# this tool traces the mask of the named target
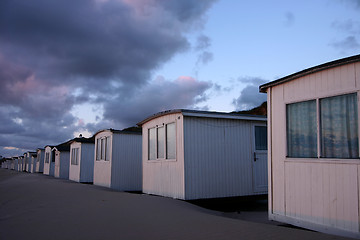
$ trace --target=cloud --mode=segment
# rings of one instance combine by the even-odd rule
[[[333,47],[338,48],[345,51],[348,50],[360,49],[360,44],[356,37],[354,36],[349,36],[344,39],[339,41],[336,41],[331,44]]]
[[[351,19],[347,19],[349,20],[341,21],[334,21],[331,25],[331,27],[338,31],[342,32],[348,35],[348,36],[340,40],[334,40],[329,44],[332,46],[342,51],[343,52],[351,51],[360,49],[360,23],[359,21],[355,21]]]
[[[132,109],[121,104],[126,103],[136,109],[141,109],[151,114],[165,107],[182,106],[190,106],[203,98],[204,91],[209,83],[181,78],[174,81],[151,82],[151,73],[178,53],[190,50],[190,43],[186,37],[188,32],[200,31],[205,21],[206,12],[215,1],[211,0],[198,1],[186,0],[182,1],[146,0],[94,0],[82,1],[32,0],[28,1],[14,0],[2,0],[0,6],[0,147],[17,147],[21,149],[33,149],[49,144],[55,144],[70,139],[74,132],[85,130],[97,131],[96,127],[115,127],[129,124],[133,125],[140,115],[133,113]],[[87,124],[71,113],[73,108],[84,103],[103,106],[105,120],[98,116],[97,123]],[[202,64],[211,60],[211,55],[204,52],[202,58]],[[119,112],[117,105],[128,112]],[[161,94],[157,95],[151,96],[151,90]],[[173,95],[169,94],[162,88],[168,88]],[[156,102],[148,104],[153,97]],[[203,43],[209,40],[202,38]],[[166,102],[162,107],[161,100]]]
[[[155,81],[137,90],[136,94],[135,94],[130,97],[125,99],[120,96],[114,101],[110,102],[105,105],[105,118],[123,124],[118,127],[123,128],[127,126],[131,126],[151,115],[161,111],[183,108],[191,108],[196,104],[203,102],[208,99],[204,92],[213,86],[207,82],[199,81],[191,77],[186,76],[182,76],[173,81],[165,80],[163,76],[158,76]]]
[[[284,21],[285,26],[289,27],[293,25],[295,20],[295,17],[293,13],[291,12],[286,12],[285,15],[285,23]]]
[[[236,108],[236,110],[248,110],[258,106],[267,100],[267,98],[266,94],[260,93],[259,94],[259,90],[258,86],[268,81],[265,80],[260,78],[254,77],[243,77],[238,79],[239,82],[248,84],[241,90],[239,98],[233,99],[233,104]]]

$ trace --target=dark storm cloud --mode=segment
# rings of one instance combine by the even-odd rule
[[[190,77],[183,76],[173,81],[166,80],[162,77],[158,77],[154,83],[147,85],[142,88],[135,94],[129,98],[123,99],[120,95],[118,100],[110,102],[105,105],[105,118],[111,120],[118,120],[125,125],[118,127],[122,127],[132,126],[147,117],[158,112],[166,110],[184,108],[188,108],[195,104],[207,100],[206,96],[204,92],[213,86],[207,82],[198,81]]]
[[[260,93],[259,92],[259,85],[263,84],[268,81],[263,79],[254,77],[245,77],[237,79],[239,82],[248,84],[242,89],[238,98],[233,100],[233,105],[235,105],[237,111],[238,110],[248,110],[250,109],[258,106],[265,101],[266,101],[267,97],[266,94]]]
[[[41,147],[46,144],[58,143],[71,138],[74,131],[78,130],[79,119],[70,113],[72,107],[82,103],[95,103],[104,105],[105,120],[93,126],[87,125],[91,131],[97,126],[104,127],[111,124],[126,125],[139,118],[130,107],[120,105],[119,109],[127,110],[131,115],[123,117],[127,112],[119,112],[116,106],[120,103],[127,103],[135,109],[145,109],[151,114],[163,108],[178,106],[180,101],[162,90],[160,95],[155,95],[153,104],[148,104],[149,100],[142,100],[139,93],[151,96],[150,90],[158,91],[159,84],[150,82],[151,72],[173,57],[176,53],[190,49],[190,45],[185,36],[185,32],[199,30],[204,22],[204,15],[214,0],[201,1],[187,0],[182,1],[154,0],[79,0],[75,1],[39,0],[24,1],[20,0],[2,0],[0,4],[0,112],[0,126],[0,145],[13,151],[13,145],[23,149]],[[182,102],[181,106],[190,106],[200,100],[206,89],[206,84],[195,80],[193,85],[177,81],[165,83],[164,88],[176,85],[178,89],[169,89],[174,95],[178,94]],[[203,62],[209,60],[210,56],[203,56]]]

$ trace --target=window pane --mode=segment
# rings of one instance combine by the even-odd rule
[[[148,159],[151,160],[155,160],[156,158],[156,141],[155,128],[152,128],[148,130]]]
[[[255,149],[258,150],[267,150],[267,127],[265,126],[255,126]]]
[[[316,107],[316,100],[301,102],[287,105],[287,153],[289,157],[312,158],[317,156],[317,130]]]
[[[105,160],[105,140],[103,137],[101,140],[101,159],[104,160]]]
[[[344,95],[322,99],[320,100],[321,122],[321,156],[329,158],[359,158],[358,139],[358,127],[357,98],[356,94]]]
[[[158,153],[157,157],[159,158],[163,158],[165,157],[164,150],[165,144],[164,137],[165,131],[164,127],[160,127],[158,128],[157,129],[157,155]]]
[[[175,123],[171,123],[166,125],[166,158],[169,159],[175,159],[176,157],[176,134]]]
[[[75,157],[74,150],[76,149],[72,149],[71,154],[71,165],[74,165],[74,155]]]
[[[111,140],[110,142],[110,137],[106,137],[106,153],[105,160],[108,161],[110,160],[110,146]]]
[[[100,139],[97,139],[96,144],[96,160],[100,160],[100,155],[101,157],[100,153],[101,155],[101,146]]]

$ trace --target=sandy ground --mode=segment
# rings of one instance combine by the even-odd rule
[[[109,189],[87,184],[81,184],[66,180],[57,179],[40,174],[21,173],[5,169],[0,169],[0,240],[16,239],[23,240],[34,239],[41,240],[68,239],[85,240],[98,239],[132,239],[136,240],[147,239],[204,239],[208,240],[235,239],[251,239],[255,240],[276,239],[307,239],[346,239],[340,237],[299,229],[280,226],[275,222],[271,222],[266,219],[266,200],[258,199],[256,203],[245,204],[233,211],[232,207],[224,210],[219,208],[218,202],[188,202],[162,197],[113,191]]]

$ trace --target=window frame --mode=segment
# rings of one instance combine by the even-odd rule
[[[71,162],[70,160],[71,165],[76,166],[80,165],[79,164],[79,149],[81,148],[77,147],[76,148],[72,148],[71,151]]]
[[[308,161],[312,162],[318,160],[321,162],[327,162],[341,161],[346,160],[346,163],[358,162],[360,159],[360,119],[359,115],[360,107],[359,101],[360,95],[360,91],[353,91],[351,92],[345,92],[338,94],[332,95],[320,96],[315,98],[300,100],[302,101],[297,101],[285,103],[285,121],[286,125],[285,132],[285,143],[286,159],[292,160],[295,159],[300,159],[307,162]],[[358,150],[357,148],[358,153],[356,158],[344,158],[328,157],[324,157],[322,151],[322,144],[321,146],[323,140],[321,134],[322,125],[321,124],[321,109],[320,104],[321,100],[341,96],[350,95],[355,93],[355,101],[357,105],[356,107],[357,111],[357,130]],[[315,99],[316,103],[316,124],[317,146],[317,152],[316,157],[304,157],[306,158],[298,157],[292,157],[288,155],[288,145],[287,127],[288,129],[287,122],[287,106],[294,103],[298,103],[303,102],[310,101]]]
[[[110,151],[112,146],[111,141],[111,136],[101,136],[103,137],[96,138],[95,155],[95,160],[98,161],[104,161],[109,162],[111,159],[111,151]]]
[[[176,121],[170,121],[172,122],[163,123],[159,125],[151,126],[147,128],[147,140],[146,138],[147,144],[147,161],[150,162],[156,162],[165,161],[169,162],[173,161],[177,161],[177,153],[176,149],[177,139],[177,125]],[[167,126],[174,123],[175,127],[175,133],[174,138],[175,150],[174,156],[175,154],[175,158],[168,158],[168,150],[167,145],[168,143]],[[154,130],[155,134],[154,133],[155,137],[154,141],[155,143],[154,149],[155,151],[154,156],[155,154],[155,159],[151,159],[150,130]],[[159,129],[163,129],[161,133],[162,135],[162,139],[163,141],[162,146],[158,146],[159,143],[158,140]],[[164,155],[159,157],[159,148],[161,148],[163,153],[163,154]]]

